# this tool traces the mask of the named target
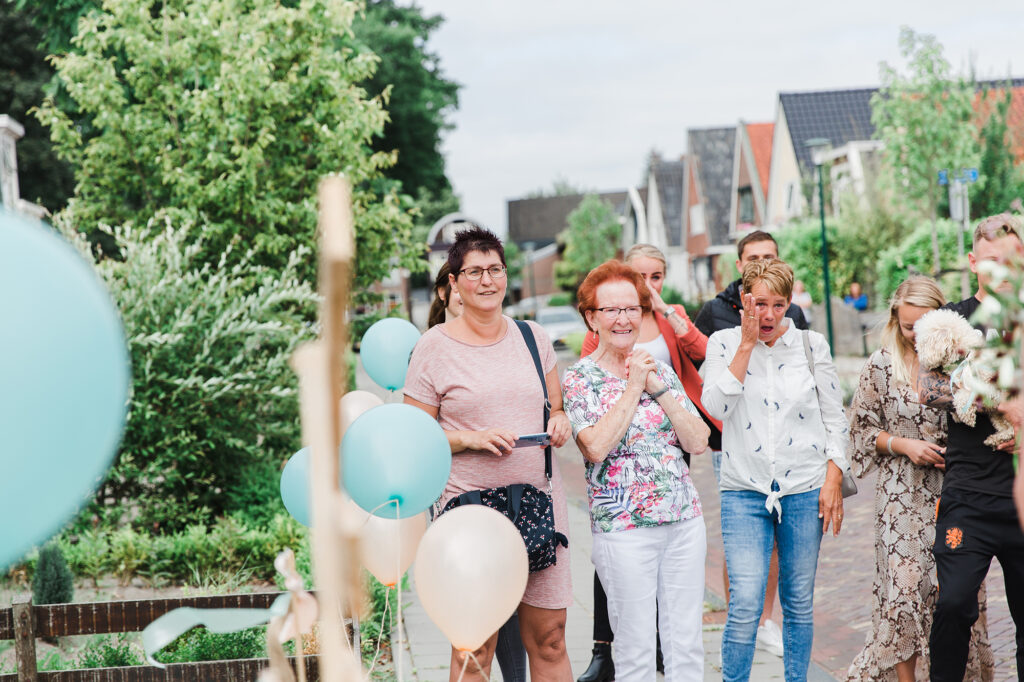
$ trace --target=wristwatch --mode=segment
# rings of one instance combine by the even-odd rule
[[[671,316],[677,314],[677,312],[673,307],[669,307],[664,313],[664,315],[666,318]]]

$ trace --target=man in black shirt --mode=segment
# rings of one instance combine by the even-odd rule
[[[1018,671],[1024,669],[1024,540],[1012,496],[1014,473],[1012,459],[1013,439],[993,449],[982,442],[996,430],[987,416],[979,411],[975,427],[967,426],[950,417],[945,458],[945,473],[937,515],[934,547],[939,591],[930,638],[932,682],[964,679],[971,628],[978,617],[978,590],[987,573],[993,556],[998,558],[1003,571],[1008,605],[1016,627],[1017,659]],[[969,255],[970,269],[978,276],[978,290],[974,297],[944,306],[970,320],[986,294],[985,287],[991,278],[977,265],[984,260],[1003,262],[1012,253],[1024,254],[1016,220],[1007,214],[983,219],[975,230],[972,251]],[[950,378],[939,370],[921,371],[918,380],[920,400],[930,406],[952,409]]]

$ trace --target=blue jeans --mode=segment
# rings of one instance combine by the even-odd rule
[[[753,660],[758,622],[762,611],[773,543],[777,543],[779,560],[779,598],[783,613],[783,636],[785,680],[791,682],[806,681],[813,638],[813,593],[818,554],[822,535],[822,522],[818,517],[819,488],[803,493],[780,497],[781,517],[765,508],[766,495],[753,491],[721,491],[721,522],[729,579],[730,600],[722,644],[723,682],[745,681],[749,679]]]

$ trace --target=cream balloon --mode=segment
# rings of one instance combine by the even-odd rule
[[[343,431],[345,430],[361,415],[374,407],[384,404],[382,399],[372,393],[362,390],[355,390],[347,393],[341,398],[339,404],[340,424]]]
[[[455,648],[462,651],[474,651],[484,644],[516,610],[524,593],[529,573],[527,552],[520,533],[504,515],[483,505],[466,505],[445,513],[433,523],[422,538],[415,560],[415,588],[426,613],[448,638]]]
[[[396,585],[412,563],[419,544],[427,528],[426,512],[414,516],[401,519],[388,519],[369,514],[360,529],[360,559],[365,568],[384,585],[390,587]]]

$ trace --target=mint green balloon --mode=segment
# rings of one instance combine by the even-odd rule
[[[439,424],[424,411],[410,405],[393,403],[373,407],[355,420],[345,432],[341,447],[343,488],[361,508],[383,518],[406,518],[424,511],[440,496],[448,480],[451,466],[451,452],[447,437]]]
[[[413,349],[421,335],[419,331],[412,323],[400,318],[385,318],[373,324],[365,333],[360,344],[360,355],[364,368],[373,381],[390,392],[403,387],[410,358]]]
[[[35,545],[48,539],[78,510],[102,482],[121,438],[126,412],[130,374],[125,338],[117,310],[94,268],[47,225],[0,210],[0,569],[19,559]]]

